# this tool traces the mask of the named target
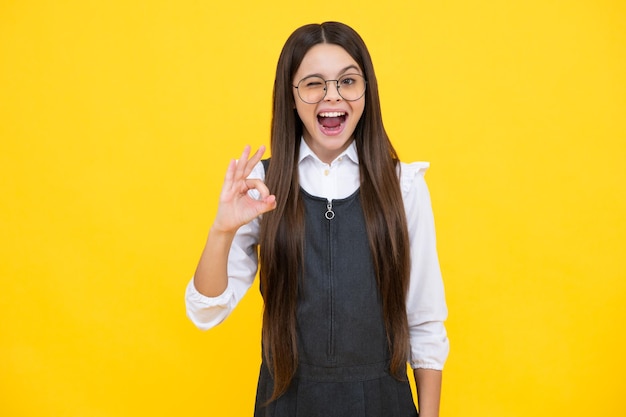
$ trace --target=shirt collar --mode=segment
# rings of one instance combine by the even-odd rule
[[[309,158],[316,160],[321,162],[317,156],[310,148],[306,142],[302,137],[301,140],[299,154],[298,163],[301,163],[304,159]],[[339,155],[337,159],[341,157],[346,157],[358,165],[359,161],[358,155],[356,147],[356,142],[353,140],[343,153]]]

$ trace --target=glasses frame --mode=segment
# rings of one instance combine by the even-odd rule
[[[367,81],[363,75],[356,73],[350,73],[342,75],[339,79],[332,79],[328,80],[321,78],[323,77],[313,75],[302,78],[297,84],[291,86],[298,91],[297,95],[301,101],[307,104],[316,104],[324,100],[328,92],[327,86],[328,82],[334,82],[337,90],[338,95],[344,100],[351,102],[361,99],[364,95],[367,89]],[[315,102],[309,102],[303,99],[300,93],[299,87],[300,83],[309,78],[319,78],[325,82],[324,90],[324,94],[321,99]],[[348,76],[358,76],[362,78],[364,82],[364,88],[362,94],[358,98],[354,99],[348,99],[344,97],[341,93],[341,89],[339,83],[339,81]]]

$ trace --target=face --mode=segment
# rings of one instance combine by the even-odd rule
[[[363,113],[365,105],[365,100],[364,96],[355,101],[346,101],[338,94],[336,82],[328,82],[326,86],[327,92],[323,100],[315,104],[308,104],[302,101],[298,95],[298,90],[293,88],[294,99],[297,112],[303,124],[303,138],[312,150],[323,162],[330,163],[344,151],[352,142],[354,130]],[[295,86],[303,78],[314,75],[319,76],[325,80],[336,80],[346,74],[363,74],[357,63],[342,47],[332,44],[317,44],[306,53],[292,81]]]

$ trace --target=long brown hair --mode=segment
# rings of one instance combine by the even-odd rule
[[[292,89],[293,78],[305,55],[312,46],[322,43],[335,44],[343,47],[360,66],[367,81],[364,112],[354,131],[361,178],[360,193],[372,258],[382,302],[383,315],[391,357],[391,371],[397,378],[402,378],[408,356],[408,329],[405,300],[409,279],[410,261],[407,225],[397,173],[399,160],[383,126],[377,83],[371,58],[363,40],[354,30],[342,23],[327,22],[300,27],[288,38],[279,58],[274,86],[271,140],[271,163],[266,176],[266,185],[277,198],[277,208],[262,217],[260,235],[260,271],[261,289],[265,304],[263,318],[263,349],[265,360],[274,379],[274,390],[271,400],[276,399],[286,391],[297,369],[298,359],[296,329],[296,305],[298,293],[298,280],[301,273],[304,231],[304,210],[299,189],[297,160],[303,127],[295,109],[294,97]]]

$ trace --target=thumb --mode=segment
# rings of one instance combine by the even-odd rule
[[[274,195],[269,195],[259,200],[257,200],[257,209],[259,214],[265,213],[274,210],[277,206],[277,204],[276,199]]]

